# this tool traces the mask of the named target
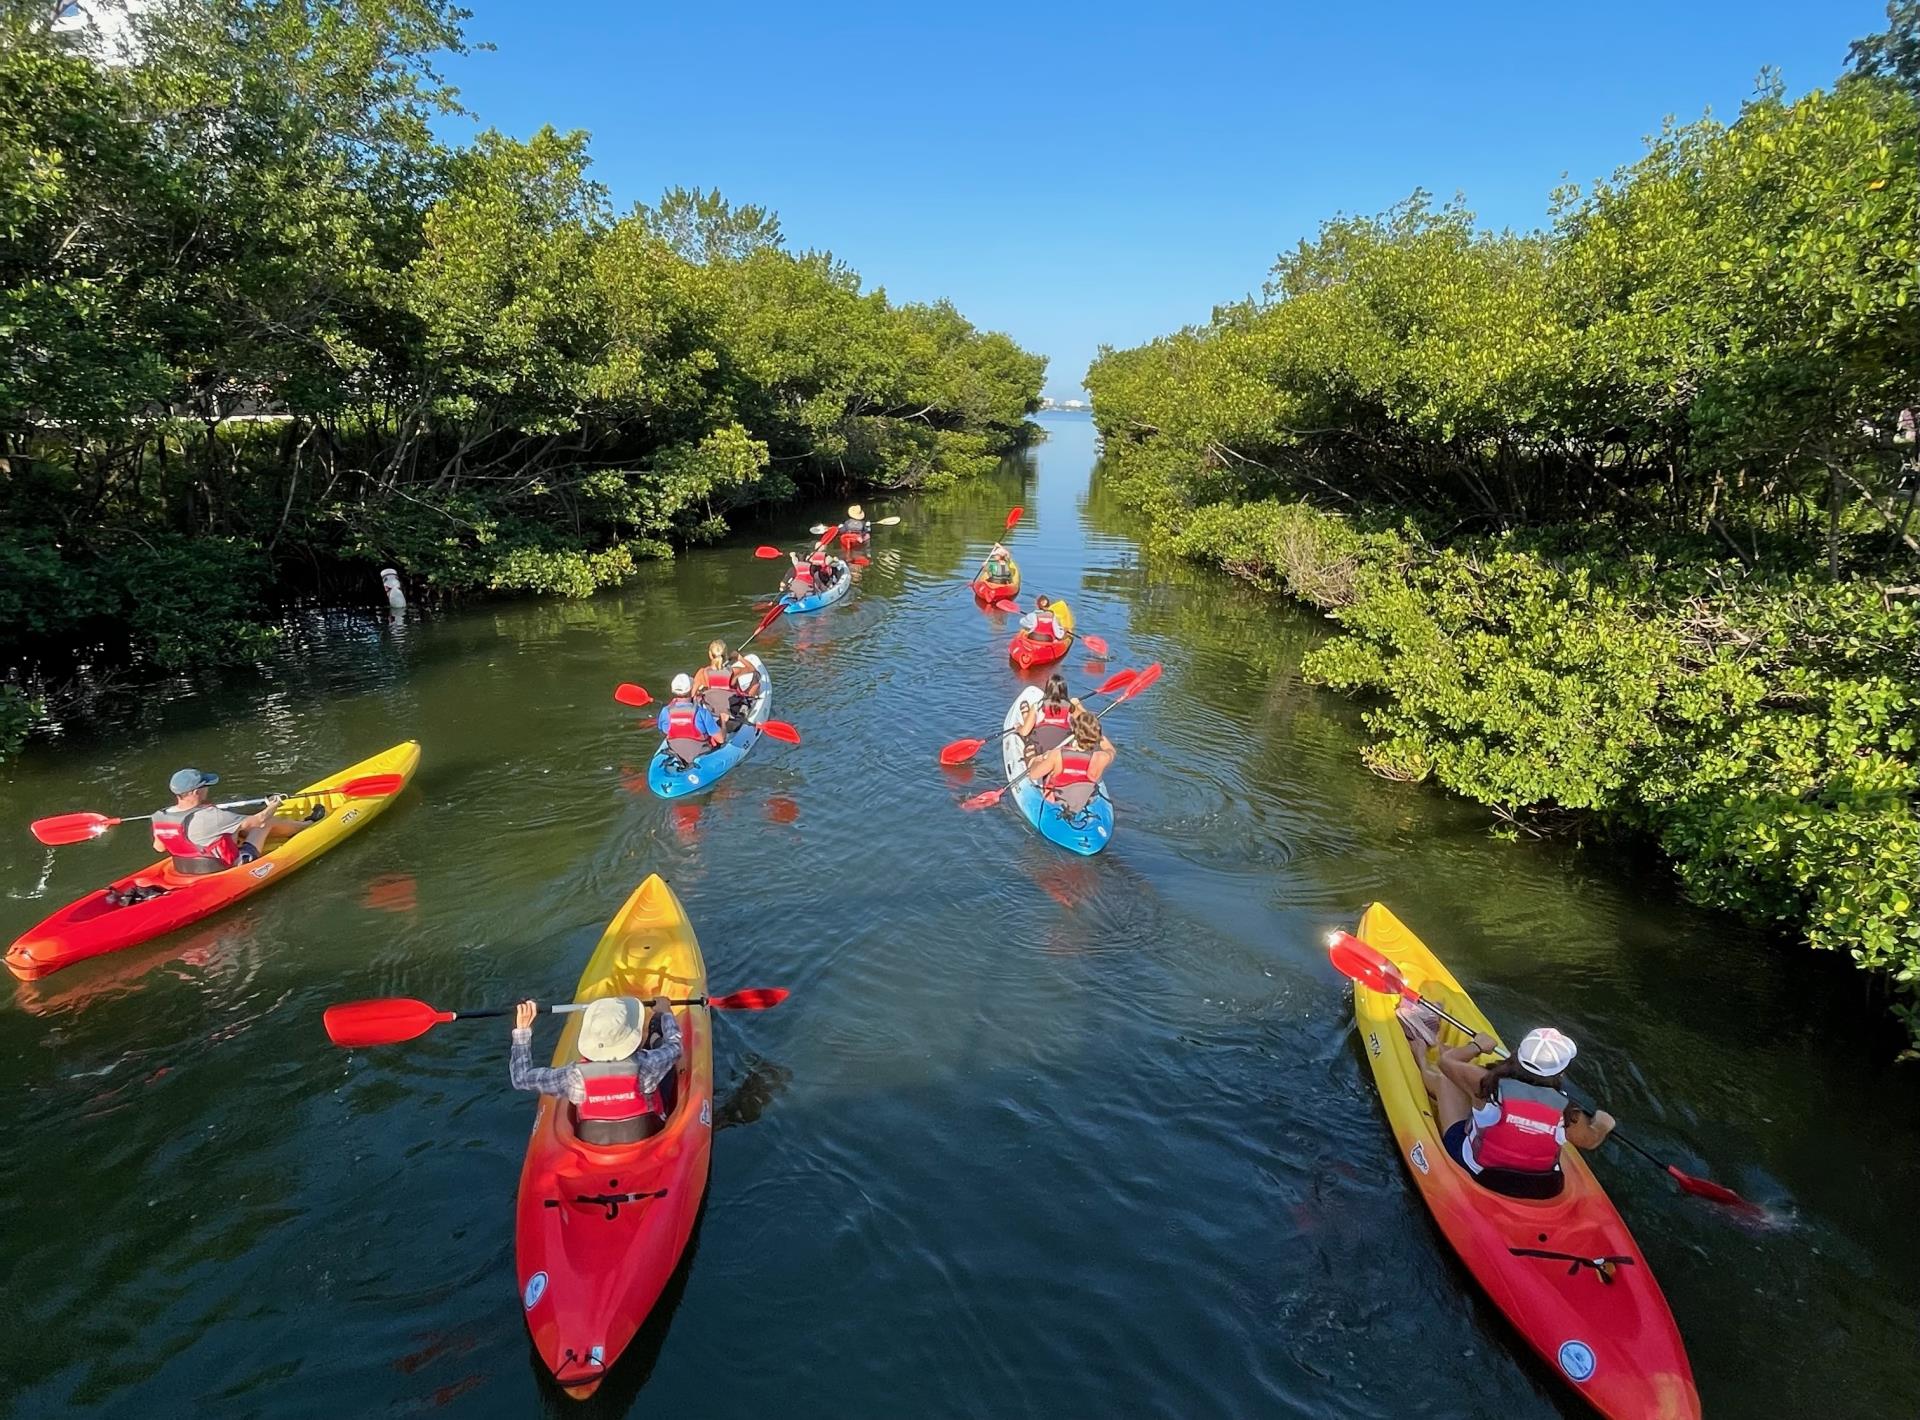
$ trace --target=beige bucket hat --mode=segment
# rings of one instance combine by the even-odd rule
[[[644,1040],[648,1008],[635,998],[622,996],[597,1000],[589,1004],[582,1017],[579,1039],[579,1052],[585,1060],[600,1062],[615,1062],[631,1056]]]
[[[862,505],[856,503],[850,506],[848,510],[848,514],[850,518],[857,521],[863,520],[865,515]]]

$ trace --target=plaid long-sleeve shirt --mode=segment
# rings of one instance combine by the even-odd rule
[[[509,1067],[513,1088],[565,1098],[578,1107],[585,1099],[584,1077],[578,1067],[533,1067],[530,1061],[531,1028],[512,1030]],[[637,1052],[631,1058],[638,1068],[639,1085],[643,1093],[653,1093],[681,1057],[683,1048],[680,1029],[675,1013],[668,1011],[653,1016],[660,1024],[660,1044]]]

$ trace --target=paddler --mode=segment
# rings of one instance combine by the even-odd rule
[[[815,589],[811,561],[803,562],[798,554],[789,552],[789,556],[792,563],[792,572],[783,587],[783,591],[789,591],[796,599],[812,595]]]
[[[1509,1196],[1538,1198],[1554,1196],[1561,1188],[1560,1149],[1567,1141],[1587,1150],[1598,1148],[1616,1124],[1605,1110],[1588,1115],[1561,1089],[1564,1073],[1577,1055],[1576,1043],[1556,1029],[1544,1027],[1529,1031],[1512,1056],[1485,1068],[1476,1061],[1495,1052],[1497,1043],[1483,1033],[1465,1044],[1440,1051],[1433,1066],[1423,1065],[1423,1074],[1434,1100],[1446,1151],[1482,1185]]]
[[[1012,586],[1014,579],[1014,566],[1009,552],[1001,543],[996,542],[989,551],[984,578],[989,585],[998,586]]]
[[[175,797],[172,807],[152,816],[153,848],[170,856],[174,870],[184,875],[211,874],[258,859],[269,840],[291,837],[325,816],[325,805],[317,805],[307,819],[296,821],[275,816],[285,796],[271,795],[257,812],[244,816],[210,803],[209,789],[220,781],[217,774],[184,767],[171,776],[168,787]]]
[[[1052,608],[1051,599],[1043,594],[1036,598],[1035,610],[1023,616],[1019,624],[1021,630],[1031,639],[1038,642],[1056,642],[1063,639],[1065,632]]]
[[[683,1055],[681,1032],[670,1001],[662,995],[646,1005],[632,997],[605,998],[591,1002],[581,1017],[578,1039],[579,1063],[561,1067],[532,1067],[530,1060],[532,1025],[540,1007],[531,999],[516,1007],[510,1041],[509,1073],[512,1087],[568,1100],[574,1108],[578,1135],[583,1142],[595,1145],[630,1144],[659,1131],[665,1125],[665,1108],[659,1087]]]
[[[1081,707],[1081,701],[1070,695],[1065,677],[1057,672],[1047,678],[1040,701],[1023,703],[1018,732],[1026,743],[1029,757],[1054,750],[1072,736],[1072,714]]]
[[[1030,777],[1040,784],[1045,794],[1069,814],[1078,814],[1085,810],[1094,796],[1098,784],[1116,757],[1116,748],[1104,733],[1099,719],[1093,712],[1081,707],[1073,710],[1070,719],[1070,738],[1051,751],[1036,755],[1028,767]]]
[[[715,639],[707,647],[708,663],[696,672],[691,684],[692,692],[723,726],[728,726],[734,713],[733,671],[725,642]]]
[[[870,538],[872,525],[866,517],[863,507],[857,503],[849,506],[847,520],[839,524],[836,530],[840,535],[860,539]]]
[[[689,765],[701,755],[725,743],[719,721],[703,702],[694,698],[692,677],[680,672],[671,683],[673,698],[663,706],[658,718],[658,725],[670,752]]]

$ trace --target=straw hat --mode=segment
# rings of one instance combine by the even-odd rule
[[[588,1061],[609,1062],[624,1060],[636,1051],[644,1039],[647,1022],[647,1007],[635,998],[622,996],[597,1000],[590,1004],[582,1016],[579,1037],[579,1054]]]
[[[865,515],[863,507],[857,503],[849,507],[848,512],[849,518],[856,521],[864,520]]]

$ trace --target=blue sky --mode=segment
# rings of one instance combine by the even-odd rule
[[[1131,345],[1207,316],[1213,304],[1257,289],[1275,256],[1336,212],[1377,212],[1422,185],[1444,197],[1460,191],[1487,226],[1536,226],[1561,175],[1586,180],[1632,160],[1665,115],[1734,114],[1763,64],[1778,66],[1791,93],[1827,85],[1841,70],[1849,40],[1885,27],[1880,0],[1669,0],[1662,4],[1130,4],[1064,9],[973,2],[925,13],[906,5],[691,3],[626,0],[564,6],[520,0],[470,0],[469,36],[498,48],[454,61],[448,71],[484,124],[522,137],[545,123],[592,132],[596,174],[621,208],[676,184],[710,187],[778,210],[792,246],[829,248],[898,300],[949,298],[972,319],[1051,357],[1048,391],[1071,396],[1098,344]]]

